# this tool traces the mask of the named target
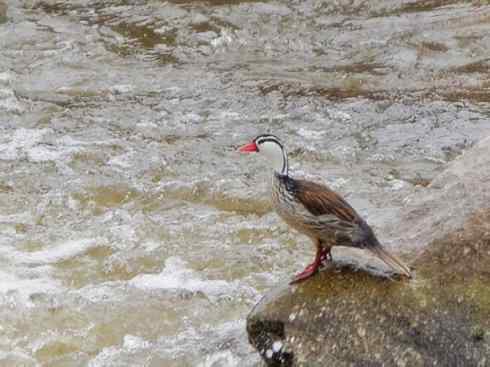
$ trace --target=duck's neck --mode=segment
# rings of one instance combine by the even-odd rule
[[[287,154],[285,150],[281,150],[281,155],[278,154],[273,157],[272,162],[272,166],[274,173],[280,175],[284,176],[288,176],[288,163]]]

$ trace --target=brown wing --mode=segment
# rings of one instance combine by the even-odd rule
[[[344,221],[357,223],[362,220],[355,210],[338,194],[326,186],[312,182],[303,180],[294,180],[295,182],[294,189],[296,198],[303,204],[306,209],[316,216],[325,215],[333,215]]]
[[[289,178],[285,182],[288,190],[294,192],[295,197],[304,207],[308,211],[314,216],[314,219],[304,218],[303,224],[307,233],[312,233],[320,239],[328,241],[334,239],[337,244],[341,245],[359,247],[375,246],[379,244],[372,230],[369,226],[349,204],[338,194],[326,186],[308,181]]]
[[[372,248],[381,246],[374,233],[370,227],[348,203],[338,194],[326,186],[309,181],[292,179],[290,188],[294,190],[296,199],[311,213],[318,219],[309,224],[320,237],[323,236],[327,237],[333,234],[337,243],[341,245]]]

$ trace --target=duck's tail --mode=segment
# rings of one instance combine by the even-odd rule
[[[382,247],[383,246],[379,244],[375,246],[371,246],[367,247],[368,249],[396,272],[409,278],[412,278],[410,268],[406,265],[399,259],[395,256],[389,253],[386,249]]]

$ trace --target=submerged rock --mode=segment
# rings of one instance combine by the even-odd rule
[[[355,267],[343,264],[331,265],[319,274],[305,282],[294,286],[284,285],[266,295],[252,311],[247,319],[247,329],[250,341],[269,366],[490,366],[490,210],[488,200],[478,201],[488,193],[488,181],[477,182],[478,178],[486,177],[490,171],[490,155],[481,152],[490,149],[489,138],[456,161],[437,180],[440,184],[440,201],[436,204],[439,212],[444,204],[448,209],[447,213],[455,213],[449,206],[464,208],[460,213],[463,224],[449,229],[440,230],[438,237],[422,247],[420,254],[411,265],[416,269],[414,279],[409,281],[393,279],[368,271],[357,271]],[[447,197],[459,186],[473,189],[454,197],[459,201],[455,204]]]

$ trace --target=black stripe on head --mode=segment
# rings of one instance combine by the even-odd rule
[[[270,134],[263,134],[258,136],[254,139],[254,141],[258,147],[259,146],[263,143],[268,142],[274,142],[280,146],[282,149],[283,147],[283,146],[279,139],[275,136]]]
[[[278,137],[275,136],[271,134],[263,134],[258,136],[253,140],[256,145],[258,151],[260,151],[260,145],[266,142],[273,142],[275,143],[281,148],[283,157],[283,165],[281,170],[281,174],[287,176],[288,174],[288,165],[287,154],[283,146]]]

